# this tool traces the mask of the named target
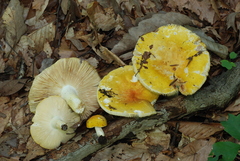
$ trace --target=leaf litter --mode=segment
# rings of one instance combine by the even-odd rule
[[[0,155],[2,160],[28,160],[35,159],[40,156],[45,156],[49,151],[42,148],[36,144],[30,136],[29,128],[31,124],[32,113],[30,113],[27,103],[27,96],[32,78],[61,57],[79,57],[88,60],[98,70],[100,75],[103,76],[116,67],[128,64],[138,38],[145,33],[153,31],[161,26],[174,23],[175,24],[191,26],[191,30],[200,36],[207,46],[209,50],[220,58],[226,58],[229,52],[239,50],[239,10],[240,2],[234,1],[227,3],[203,0],[192,3],[188,0],[172,1],[143,1],[76,1],[68,0],[61,3],[37,0],[22,2],[11,0],[1,15],[3,21],[0,21],[0,26],[4,28],[4,32],[0,32],[1,55],[0,60],[1,95],[0,100]],[[160,160],[174,160],[178,159],[193,160],[206,160],[213,144],[217,141],[216,135],[222,133],[222,126],[218,123],[208,123],[201,121],[179,121],[179,128],[174,121],[164,124],[165,128],[156,126],[153,130],[143,131],[131,139],[127,139],[103,149],[91,156],[91,160],[100,160],[105,157],[111,160]],[[239,114],[239,97],[224,111],[205,114],[205,119],[220,121],[227,118],[227,111]],[[73,140],[71,144],[61,146],[62,151],[51,157],[57,159],[77,148],[77,144]],[[214,68],[221,69],[218,65]],[[33,5],[25,5],[31,3]]]

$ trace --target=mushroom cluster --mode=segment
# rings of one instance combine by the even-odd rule
[[[67,141],[74,136],[74,130],[73,125],[86,119],[100,106],[105,112],[114,115],[128,117],[144,117],[156,114],[154,104],[160,95],[165,95],[169,96],[180,92],[184,95],[190,95],[195,93],[205,83],[210,67],[210,57],[205,45],[198,36],[182,26],[171,24],[172,25],[163,26],[157,29],[157,31],[148,33],[140,37],[133,52],[132,65],[128,65],[116,69],[110,72],[101,80],[96,70],[85,61],[80,60],[77,58],[69,58],[61,59],[38,75],[33,82],[29,95],[29,102],[30,110],[35,113],[30,131],[32,136],[36,143],[47,149],[52,149]],[[102,128],[107,125],[107,121],[102,115],[95,115],[87,120],[86,125],[89,128],[95,128],[98,138],[106,138]]]
[[[74,136],[74,130],[73,125],[77,124],[86,119],[95,111],[99,108],[96,93],[97,87],[100,81],[100,78],[96,70],[86,61],[81,60],[77,58],[64,58],[59,60],[51,66],[46,69],[38,75],[35,78],[29,93],[29,105],[31,112],[35,113],[33,119],[33,123],[30,128],[31,135],[35,142],[47,149],[53,149],[59,146],[61,142],[64,143]]]
[[[115,69],[106,75],[99,83],[97,97],[98,97],[98,101],[102,109],[108,113],[113,115],[129,117],[143,117],[155,114],[156,112],[153,106],[159,95],[165,95],[170,96],[180,92],[184,95],[192,95],[205,83],[210,67],[210,57],[205,45],[197,35],[186,28],[178,25],[170,24],[170,25],[159,27],[157,31],[148,33],[140,37],[133,52],[132,62],[132,66],[126,66]]]

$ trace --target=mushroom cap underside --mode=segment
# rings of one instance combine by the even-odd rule
[[[51,96],[47,98],[46,98],[39,103],[35,114],[33,118],[33,123],[30,128],[30,132],[32,137],[35,142],[44,148],[49,149],[53,149],[57,147],[62,143],[65,143],[75,135],[74,130],[72,127],[75,123],[79,122],[80,118],[80,116],[73,112],[62,98],[58,96]],[[58,122],[63,123],[65,123],[61,125],[66,125],[68,129],[62,129],[57,126],[59,126]]]
[[[98,107],[96,92],[98,84],[99,84],[100,78],[97,72],[87,61],[83,61],[77,58],[61,58],[54,64],[35,77],[31,88],[29,94],[29,104],[31,112],[35,112],[38,103],[45,98],[50,96],[55,95],[61,96],[61,92],[64,87],[72,87],[72,88],[79,98],[87,108],[82,115],[81,119],[85,119],[95,111]]]
[[[180,91],[184,95],[190,95],[194,93],[202,86],[205,81],[209,71],[210,67],[210,57],[205,45],[201,40],[200,37],[193,33],[189,30],[181,26],[175,25],[169,25],[160,27],[156,32],[148,33],[140,37],[133,53],[134,55],[132,59],[134,70],[139,80],[144,86],[150,90],[159,94],[168,95],[172,95]]]

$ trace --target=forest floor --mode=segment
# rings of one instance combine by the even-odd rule
[[[30,112],[28,104],[28,94],[35,76],[61,58],[75,57],[87,60],[90,64],[96,68],[101,78],[116,68],[131,63],[132,54],[138,37],[144,33],[156,30],[160,26],[171,24],[187,25],[199,30],[200,34],[206,39],[211,39],[212,44],[206,44],[211,50],[211,66],[207,81],[228,70],[221,65],[221,60],[226,59],[234,62],[238,61],[238,57],[230,60],[228,54],[232,52],[240,54],[240,0],[201,0],[196,1],[184,0],[100,0],[96,1],[90,0],[13,0],[0,0],[0,108],[0,160],[8,161],[29,160],[57,160],[77,149],[70,146],[68,150],[61,151],[62,144],[57,150],[47,150],[35,143],[30,134],[30,128],[34,114]],[[224,107],[218,109],[213,107],[181,118],[174,118],[160,126],[156,126],[151,129],[140,132],[134,135],[129,134],[122,139],[102,148],[87,156],[82,160],[110,160],[114,161],[121,160],[131,161],[143,160],[177,160],[202,161],[207,160],[214,143],[221,141],[229,141],[237,144],[239,142],[226,132],[221,122],[228,120],[229,114],[239,115],[240,109],[240,95],[238,94]],[[67,143],[81,142],[81,137],[90,130],[85,128],[85,123],[82,123],[77,132],[76,136]],[[112,116],[108,123],[124,118]],[[100,107],[96,112],[107,115]],[[118,124],[114,126],[122,126]]]

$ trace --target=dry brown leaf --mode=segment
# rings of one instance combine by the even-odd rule
[[[70,4],[69,0],[64,0],[62,1],[61,2],[61,8],[64,14],[66,15],[68,10],[69,10]]]
[[[95,68],[97,68],[99,63],[99,62],[95,57],[91,57],[85,60],[89,63],[89,64]]]
[[[207,49],[211,51],[220,57],[224,59],[226,59],[228,55],[228,48],[225,46],[218,43],[215,43],[215,42],[211,37],[206,35],[202,30],[192,27],[188,26],[184,26],[186,27],[193,32],[199,36],[204,44],[205,44]]]
[[[152,15],[152,17],[144,20],[139,23],[138,26],[130,28],[129,31],[129,33],[125,34],[123,38],[119,43],[114,46],[112,50],[111,50],[114,54],[119,55],[134,48],[139,37],[146,33],[151,32],[155,30],[161,26],[173,23],[175,24],[184,25],[191,25],[192,23],[191,19],[185,15],[173,12],[170,12],[166,13],[160,13]]]
[[[34,0],[32,3],[32,8],[36,10],[40,10],[44,4],[45,2],[41,0]]]
[[[106,8],[104,9],[98,2],[94,1],[95,2],[90,3],[87,9],[87,13],[94,27],[96,27],[96,29],[101,29],[104,31],[108,31],[114,28],[117,30],[122,27],[121,26],[122,20],[120,16],[116,16],[112,8]]]
[[[97,56],[98,55],[108,63],[114,63],[120,66],[122,66],[126,65],[121,59],[105,47],[104,46],[100,46],[99,49],[99,50],[95,48],[92,49],[96,52]]]
[[[31,118],[31,116],[29,115],[25,115],[30,113],[29,107],[27,105],[27,99],[29,99],[25,96],[26,97],[17,97],[13,100],[12,101],[12,105],[13,103],[14,107],[11,114],[11,124],[16,128],[19,130],[19,129],[24,127],[26,124]]]
[[[51,47],[49,43],[50,42],[45,42],[47,43],[44,43],[43,51],[46,53],[48,59],[49,58],[50,58],[53,52]]]
[[[4,73],[5,65],[5,63],[2,57],[0,57],[0,73]]]
[[[75,39],[74,27],[70,27],[67,31],[65,35],[65,37],[66,39],[71,41],[73,45],[78,49],[76,50],[82,50],[86,47],[84,46],[83,46],[82,42],[76,38]]]
[[[129,14],[134,14],[134,18],[141,17],[145,16],[144,15],[142,10],[142,6],[140,5],[140,1],[136,0],[132,0],[124,1],[126,0],[121,0],[117,2],[121,5],[122,10],[126,10]]]
[[[34,42],[35,46],[33,48],[38,52],[42,51],[45,43],[48,42],[54,41],[53,40],[55,36],[55,25],[53,25],[53,22],[35,31],[28,35],[29,38]]]
[[[36,7],[34,8],[39,8],[36,11],[36,12],[35,16],[27,20],[26,21],[25,23],[30,26],[39,26],[46,25],[46,21],[41,21],[39,20],[43,14],[43,13],[45,10],[49,2],[49,0],[43,0],[45,1],[39,0],[35,0],[33,3],[37,4],[35,5]]]
[[[186,0],[180,0],[176,1],[169,1],[167,5],[168,6],[173,9],[177,9],[181,11],[184,11],[184,9],[187,9],[191,11],[197,15],[198,15],[201,20],[205,20],[212,24],[215,22],[215,14],[216,14],[209,0],[194,1]]]
[[[41,155],[44,155],[45,153],[44,149],[37,144],[36,144],[32,138],[33,137],[29,137],[26,147],[28,150],[27,156],[25,157],[24,161],[29,161],[34,158]]]
[[[208,156],[212,149],[212,145],[216,142],[216,139],[214,138],[210,138],[209,140],[205,140],[201,139],[202,140],[196,140],[192,142],[185,146],[185,147],[175,154],[175,157],[171,160],[176,160],[193,161],[202,161],[207,160]]]
[[[156,146],[161,146],[162,151],[163,150],[167,150],[169,148],[170,142],[171,137],[170,134],[166,134],[165,132],[162,132],[166,130],[165,125],[160,126],[162,127],[155,127],[154,130],[152,130],[148,132],[146,132],[147,138],[146,136],[145,142],[147,145]]]
[[[17,148],[18,145],[17,134],[16,134],[13,132],[8,132],[1,136],[0,141],[0,156],[2,156],[10,158],[14,152],[15,151],[11,150]],[[3,160],[1,159],[0,159],[1,161]]]
[[[54,59],[48,58],[45,59],[44,58],[41,64],[41,69],[40,67],[39,72],[41,72],[52,65],[54,61]]]
[[[21,89],[22,89],[28,79],[15,79],[17,80],[12,80],[0,81],[0,96],[6,96],[11,95],[17,92]]]
[[[238,95],[238,96],[233,103],[232,103],[223,111],[227,112],[225,111],[230,112],[240,112],[240,95]]]
[[[76,56],[76,55],[75,51],[71,48],[69,48],[69,43],[68,45],[65,38],[62,38],[60,47],[59,48],[59,52],[58,53],[61,58],[67,58],[71,57]]]
[[[217,4],[216,4],[215,0],[210,0],[211,5],[215,12],[218,17],[219,18],[220,18],[220,14],[218,10]]]
[[[144,161],[151,160],[151,155],[148,151],[148,148],[144,145],[140,143],[137,145],[136,143],[133,147],[127,144],[122,143],[118,143],[120,144],[115,145],[98,152],[94,157],[92,157],[90,161],[96,161],[103,160],[114,161],[133,160]]]
[[[86,42],[89,46],[93,48],[100,44],[101,44],[102,41],[104,37],[104,35],[98,33],[94,34],[96,33],[94,32],[90,34],[84,35],[80,32],[79,32],[75,34],[75,38],[78,39],[80,39]]]
[[[14,47],[15,45],[19,40],[22,35],[26,32],[27,28],[27,27],[24,22],[23,13],[23,8],[18,0],[11,0],[2,17],[4,25],[5,25],[5,38],[8,44],[5,49],[5,52],[8,54],[11,50],[11,48],[12,47]]]
[[[1,137],[3,130],[4,132],[5,127],[8,123],[11,115],[12,107],[6,103],[10,101],[9,97],[0,97],[0,123],[1,121],[0,128],[0,135]]]
[[[227,28],[229,29],[231,26],[235,32],[237,32],[236,23],[236,17],[240,15],[240,13],[238,12],[232,12],[234,13],[230,13],[227,17]]]
[[[209,137],[215,133],[223,130],[223,125],[222,127],[220,123],[210,123],[192,122],[184,122],[182,121],[178,124],[180,125],[179,130],[180,132],[189,137],[197,139],[205,139]],[[169,123],[175,125],[175,122],[170,121]]]
[[[236,6],[234,11],[236,12],[240,12],[240,2],[238,2]]]

